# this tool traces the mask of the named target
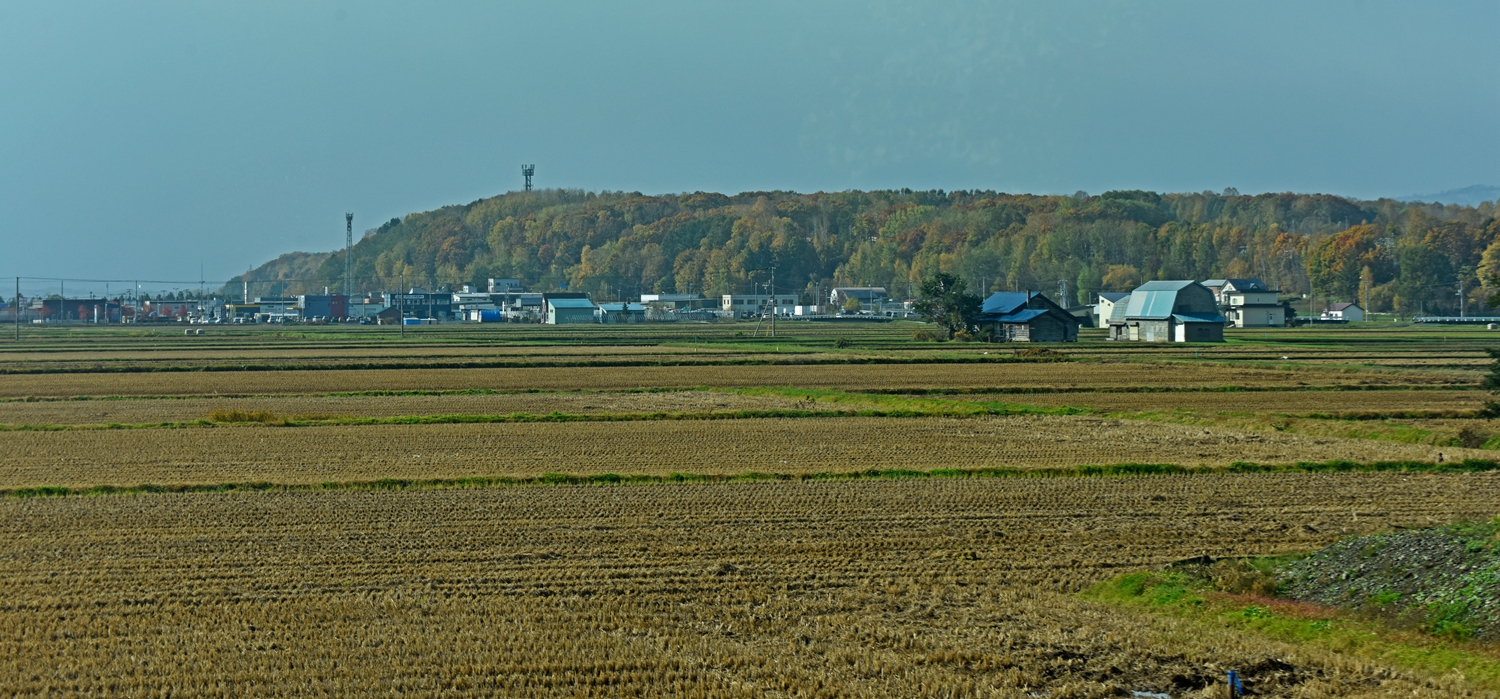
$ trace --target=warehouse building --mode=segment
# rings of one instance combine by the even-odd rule
[[[1117,304],[1108,322],[1109,332],[1108,339],[1115,340],[1154,342],[1222,342],[1226,319],[1219,313],[1217,299],[1207,287],[1193,280],[1147,282],[1133,291],[1127,303],[1123,305]]]
[[[571,324],[586,324],[595,322],[596,306],[584,293],[548,293],[542,295],[542,323],[554,325]]]

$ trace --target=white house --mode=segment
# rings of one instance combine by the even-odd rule
[[[1107,327],[1110,319],[1115,313],[1117,304],[1123,312],[1124,307],[1128,302],[1131,295],[1129,292],[1100,292],[1098,296],[1098,300],[1095,306],[1095,317],[1094,327]]]
[[[1360,322],[1365,320],[1365,313],[1361,307],[1353,303],[1337,303],[1329,305],[1324,315],[1324,317],[1352,322]]]
[[[1261,279],[1213,279],[1205,281],[1203,285],[1213,292],[1220,310],[1228,325],[1235,327],[1279,327],[1285,325],[1285,309],[1279,301],[1279,290],[1270,289]]]

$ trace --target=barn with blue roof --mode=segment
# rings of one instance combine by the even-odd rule
[[[1081,321],[1069,312],[1040,293],[1029,292],[997,292],[984,299],[980,317],[980,326],[989,329],[991,338],[998,342],[1076,342]]]
[[[1222,342],[1226,319],[1220,314],[1216,297],[1208,288],[1193,280],[1147,282],[1133,290],[1126,304],[1116,303],[1109,319],[1109,339],[1152,342]]]

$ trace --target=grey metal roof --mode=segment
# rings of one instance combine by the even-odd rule
[[[1128,292],[1100,292],[1098,297],[1113,302],[1117,302],[1122,299],[1128,298],[1131,294]]]
[[[1191,280],[1180,280],[1178,281],[1155,281],[1147,282],[1136,289],[1132,293],[1125,312],[1125,317],[1147,319],[1168,319],[1173,315],[1178,291],[1197,283]]]
[[[574,298],[558,298],[556,299],[548,299],[547,301],[553,308],[564,309],[594,309],[594,303],[588,299]]]

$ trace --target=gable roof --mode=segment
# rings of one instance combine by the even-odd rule
[[[1032,296],[1031,292],[995,292],[985,299],[982,305],[981,312],[985,314],[1005,314],[1026,306]]]
[[[1342,311],[1352,307],[1353,308],[1360,308],[1354,303],[1347,303],[1341,302],[1332,304],[1327,308],[1331,311]]]
[[[1270,291],[1270,287],[1261,280],[1257,278],[1226,279],[1228,287],[1236,291],[1244,292],[1259,291]]]
[[[1123,299],[1127,299],[1131,294],[1128,292],[1100,292],[1098,295],[1100,299],[1109,301],[1115,303]]]
[[[1023,309],[1012,313],[1000,316],[997,320],[1001,322],[1010,323],[1022,323],[1030,321],[1036,318],[1051,313],[1050,309]]]

